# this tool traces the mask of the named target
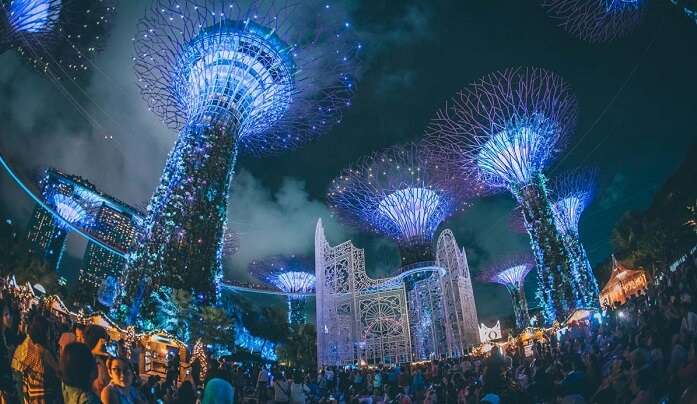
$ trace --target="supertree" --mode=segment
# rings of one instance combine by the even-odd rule
[[[309,259],[293,256],[273,256],[265,259],[252,261],[249,266],[249,272],[254,275],[257,279],[274,287],[287,295],[288,303],[288,320],[291,325],[303,324],[307,322],[306,311],[307,294],[314,292],[315,288],[315,276],[313,273],[313,263]]]
[[[585,41],[592,43],[608,42],[625,36],[632,32],[641,22],[646,12],[648,0],[543,0],[542,4],[551,18],[555,19],[562,28],[571,34]],[[697,24],[697,0],[669,0],[671,5],[675,6]]]
[[[88,69],[87,60],[100,50],[105,41],[107,32],[115,16],[117,0],[0,0],[0,53],[11,48],[15,49],[38,70],[48,74],[52,79],[69,78],[76,79],[80,73]]]
[[[447,163],[439,164],[434,157],[434,150],[422,144],[411,144],[394,146],[382,152],[376,152],[362,159],[353,166],[345,170],[333,180],[328,192],[329,206],[335,214],[345,221],[372,232],[389,237],[398,244],[403,265],[432,260],[432,238],[443,221],[460,208],[469,197],[477,194],[482,188],[469,182]]]
[[[579,221],[584,210],[592,200],[598,173],[593,169],[578,169],[557,177],[553,179],[551,186],[553,209],[557,228],[562,234],[565,246],[573,265],[579,273],[582,286],[579,290],[586,308],[595,308],[599,307],[598,285],[585,250],[580,240],[579,231]]]
[[[523,255],[506,258],[499,262],[492,264],[478,275],[479,279],[484,282],[495,283],[504,286],[511,296],[515,320],[517,328],[523,328],[527,326],[530,320],[524,286],[524,280],[533,267],[532,259],[526,256]]]
[[[149,106],[168,126],[179,130],[179,136],[170,154],[158,187],[150,201],[143,231],[130,264],[127,298],[132,300],[129,318],[134,320],[148,291],[163,285],[193,290],[200,304],[216,301],[217,280],[221,277],[222,238],[225,228],[228,192],[238,150],[259,154],[289,149],[319,135],[341,120],[341,113],[350,103],[357,71],[356,59],[361,47],[352,34],[351,24],[341,18],[331,5],[303,5],[277,1],[256,1],[244,6],[237,2],[156,0],[139,24],[135,44],[135,68],[142,94]]]
[[[487,75],[464,89],[435,116],[428,129],[427,141],[440,148],[442,157],[457,162],[463,170],[463,175],[473,175],[492,189],[508,189],[520,205],[535,257],[539,284],[539,299],[544,308],[545,320],[550,323],[574,309],[577,304],[578,275],[573,270],[564,248],[561,234],[556,230],[552,208],[548,200],[546,181],[543,171],[562,148],[564,141],[575,126],[576,114],[576,102],[571,90],[561,77],[554,73],[540,68],[512,68]]]

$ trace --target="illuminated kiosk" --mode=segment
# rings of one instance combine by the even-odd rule
[[[464,253],[459,249],[451,232],[446,229],[439,238],[435,262],[412,266],[393,278],[381,279],[372,279],[366,274],[364,252],[348,241],[332,248],[326,240],[321,220],[317,224],[315,238],[316,310],[318,366],[343,365],[359,363],[376,364],[403,363],[418,359],[422,356],[460,356],[472,345],[479,343],[477,319],[468,267]],[[413,347],[405,281],[409,277],[415,276],[418,271],[427,276],[415,284],[413,290],[437,292],[439,298],[425,303],[433,307],[432,302],[438,303],[443,338],[430,338],[432,346]]]
[[[602,307],[608,308],[612,306],[625,304],[628,299],[645,291],[648,286],[648,277],[646,271],[642,270],[633,270],[627,268],[617,261],[612,255],[613,267],[610,278],[600,293],[600,303]]]

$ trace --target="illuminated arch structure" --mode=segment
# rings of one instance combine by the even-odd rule
[[[80,74],[88,69],[88,61],[104,44],[108,30],[115,17],[117,0],[0,0],[0,53],[10,48],[16,49],[34,68],[49,75],[51,79],[69,78],[76,79]]]
[[[479,342],[476,311],[466,258],[448,229],[442,233],[437,243],[436,262],[406,270],[429,272],[413,285],[410,292],[420,300],[408,308],[405,276],[399,274],[393,278],[373,279],[366,274],[364,252],[348,241],[333,247],[327,242],[321,220],[318,220],[315,236],[316,308],[318,366],[354,364],[361,361],[371,364],[405,363],[414,360],[445,356],[456,357],[465,353],[468,347]],[[417,338],[412,334],[419,326]],[[409,318],[418,314],[416,319]]]
[[[211,304],[216,301],[222,272],[221,264],[229,188],[238,151],[259,154],[284,151],[317,137],[342,120],[342,112],[350,105],[357,73],[357,56],[362,45],[355,40],[350,23],[339,16],[330,5],[308,5],[283,1],[262,0],[243,5],[233,2],[156,0],[139,24],[135,42],[135,68],[142,94],[150,109],[179,134],[149,205],[143,233],[130,263],[131,273],[122,307],[128,322],[154,316],[156,308],[149,296],[161,286],[191,290],[201,304]]]

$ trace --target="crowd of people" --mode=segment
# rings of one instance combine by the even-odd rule
[[[120,340],[117,354],[108,350],[109,334],[99,325],[66,324],[37,308],[23,314],[15,296],[0,290],[0,403],[198,403],[400,403],[633,403],[697,403],[697,266],[693,256],[678,271],[659,274],[646,293],[636,296],[623,306],[564,328],[525,348],[522,344],[509,344],[484,356],[471,356],[400,365],[327,367],[322,369],[295,369],[269,365],[236,363],[228,358],[195,363],[185,378],[180,377],[176,364],[164,377],[139,374],[137,361],[125,354]]]

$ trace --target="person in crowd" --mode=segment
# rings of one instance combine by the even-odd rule
[[[181,383],[178,389],[175,397],[174,404],[196,404],[196,393],[193,385],[191,381],[186,380]]]
[[[278,371],[274,374],[272,385],[274,393],[274,403],[288,403],[290,400],[290,388],[291,384],[282,372]]]
[[[144,398],[138,390],[132,385],[134,377],[132,370],[129,363],[126,359],[113,357],[108,359],[106,363],[110,380],[109,384],[101,391],[101,401],[105,404],[145,404],[146,402]]]
[[[265,402],[268,398],[268,390],[270,385],[271,375],[269,371],[266,366],[262,366],[258,373],[256,384],[256,388],[257,398],[259,403]]]
[[[8,341],[8,336],[12,334],[12,329],[14,325],[14,320],[13,309],[9,300],[4,299],[0,299],[0,392],[0,404],[6,404],[14,402],[18,400],[15,382],[12,376],[11,360],[14,353],[15,346],[12,345],[13,340]]]
[[[49,403],[58,402],[58,363],[49,349],[48,333],[49,323],[47,319],[39,314],[34,314],[28,330],[28,335],[15,351],[12,360],[12,368],[21,375],[24,403]]]
[[[63,347],[60,360],[60,375],[62,379],[62,396],[64,404],[100,404],[101,402],[98,396],[93,393],[91,386],[97,372],[96,363],[89,349],[85,344],[77,342],[72,342]]]
[[[93,392],[101,397],[101,391],[109,384],[110,379],[106,362],[109,356],[105,349],[109,338],[107,332],[103,327],[96,325],[90,325],[85,328],[84,339],[85,337],[85,343],[90,350],[95,359],[97,367],[97,375],[93,383]]]
[[[229,382],[221,378],[215,377],[207,381],[204,392],[202,404],[234,404],[234,388]]]
[[[293,404],[305,404],[308,399],[308,396],[310,396],[311,390],[307,383],[305,379],[300,372],[296,372],[290,382],[290,402]]]

